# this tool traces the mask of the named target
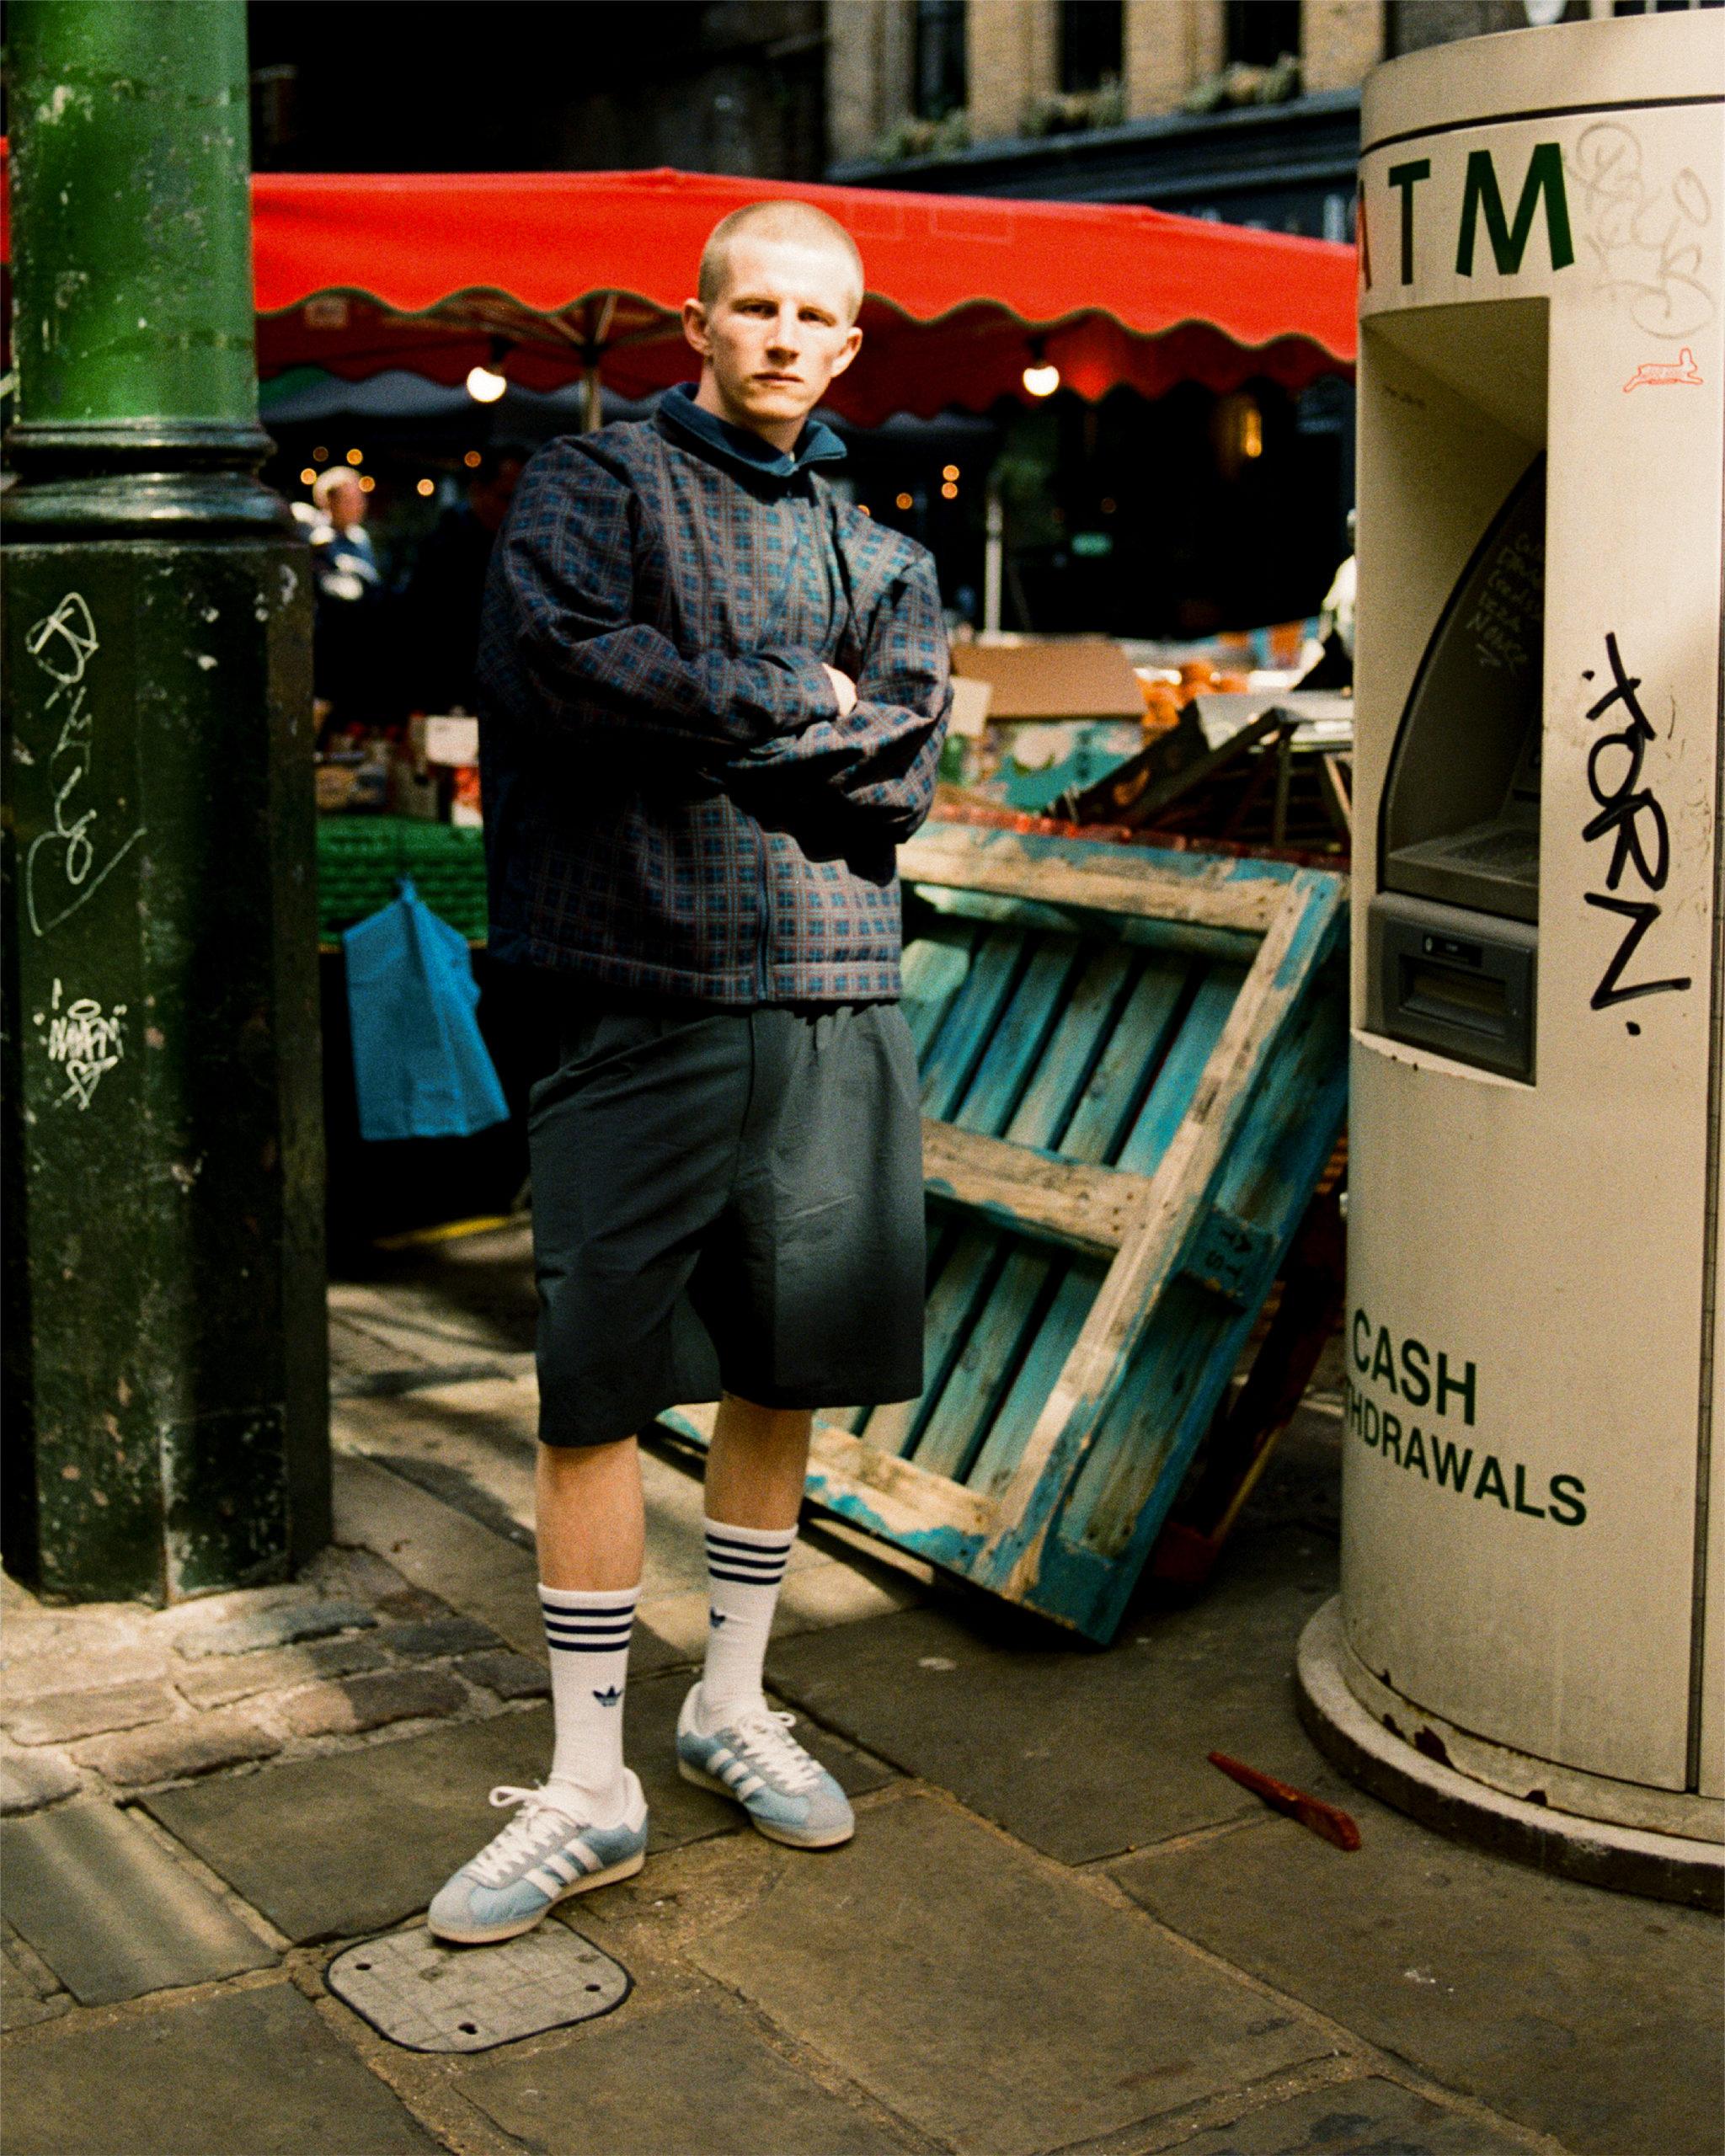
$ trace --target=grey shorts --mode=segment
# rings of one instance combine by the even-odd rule
[[[766,1406],[820,1409],[913,1399],[921,1392],[926,1257],[919,1089],[914,1045],[896,1003],[734,1009],[633,998],[584,983],[572,994],[556,1071],[533,1087],[529,1115],[542,1440],[559,1447],[606,1443],[633,1433],[668,1406],[734,1393]]]

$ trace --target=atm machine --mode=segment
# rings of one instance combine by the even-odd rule
[[[1378,69],[1365,89],[1360,198],[1359,483],[1348,1280],[1341,1594],[1311,1622],[1299,1652],[1302,1714],[1318,1743],[1376,1793],[1447,1829],[1600,1883],[1717,1908],[1725,1871],[1725,1312],[1719,1277],[1722,1055],[1721,520],[1725,442],[1725,16],[1696,11],[1589,20],[1431,47]]]

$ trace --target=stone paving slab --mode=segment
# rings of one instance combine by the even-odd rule
[[[323,1600],[246,1612],[206,1626],[186,1626],[176,1637],[179,1655],[189,1659],[243,1654],[260,1649],[275,1648],[376,1625],[376,1615],[369,1608],[352,1601]]]
[[[1188,1609],[1130,1617],[1119,1641],[1103,1652],[1060,1640],[1012,1610],[945,1604],[775,1642],[768,1658],[769,1678],[785,1697],[905,1770],[952,1790],[964,1803],[1065,1863],[1082,1863],[1253,1813],[1258,1802],[1207,1764],[1214,1748],[1347,1804],[1351,1791],[1309,1743],[1294,1712],[1291,1670],[1305,1618],[1333,1590],[1335,1551],[1316,1534],[1288,1529],[1243,1533],[1214,1590]]]
[[[465,1656],[454,1664],[457,1673],[471,1684],[482,1686],[506,1700],[549,1695],[550,1684],[548,1668],[542,1663],[507,1648]]]
[[[164,1792],[147,1801],[152,1816],[296,1943],[384,1930],[425,1908],[447,1875],[473,1854],[505,1823],[505,1815],[486,1802],[495,1784],[527,1785],[542,1777],[549,1755],[550,1716],[547,1710],[531,1710],[402,1740],[282,1764],[250,1774]]]
[[[148,1801],[151,1813],[289,1937],[299,1941],[378,1932],[424,1908],[446,1877],[506,1824],[508,1814],[486,1802],[494,1785],[530,1785],[543,1780],[552,1755],[550,1710],[536,1708],[401,1741],[281,1764],[260,1773],[166,1792]],[[740,1828],[736,1806],[681,1780],[674,1764],[675,1722],[689,1678],[680,1672],[631,1684],[625,1710],[627,1756],[641,1777],[652,1814],[651,1847],[658,1850]],[[853,1796],[891,1780],[890,1773],[846,1743],[802,1725],[797,1732]]]
[[[926,1796],[870,1808],[853,1843],[820,1856],[788,1853],[773,1881],[743,1916],[693,1942],[688,1956],[900,2116],[964,2156],[1033,2156],[1121,2130],[1332,2052],[1323,2033],[946,1804]]]
[[[4,1724],[13,1742],[23,1746],[66,1742],[85,1736],[125,1729],[162,1720],[176,1711],[175,1695],[158,1682],[147,1681],[122,1683],[42,1694],[4,1715]]]
[[[544,1657],[544,1630],[533,1556],[368,1459],[338,1453],[333,1465],[337,1531],[341,1539],[374,1550],[415,1584],[439,1595],[465,1614],[485,1625],[507,1645],[537,1659]],[[631,1665],[638,1675],[686,1661],[686,1654],[663,1641],[646,1623],[637,1622]]]
[[[284,1982],[118,2018],[106,2024],[45,2031],[8,2073],[6,2156],[439,2156],[440,2146],[324,2025],[314,2008]]]
[[[45,1987],[52,1981],[51,1977],[40,1987],[10,1947],[0,1947],[0,2029],[8,2031],[56,2017],[68,2009],[71,2003],[64,1992],[51,1996]]]
[[[1269,2106],[1226,2127],[1212,2130],[1178,2145],[1179,2156],[1525,2156],[1525,2143],[1431,2102],[1419,2095],[1376,2077],[1306,2094]]]
[[[267,1692],[381,1668],[387,1659],[374,1634],[360,1634],[242,1656],[198,1662],[174,1672],[174,1687],[193,1708],[205,1709],[229,1705]]]
[[[466,1704],[466,1695],[455,1678],[440,1670],[406,1668],[386,1670],[309,1687],[285,1699],[277,1710],[281,1724],[296,1735],[358,1734],[395,1722],[454,1715]]]
[[[70,1760],[59,1752],[40,1749],[22,1752],[9,1747],[0,1748],[0,1818],[30,1813],[72,1794],[81,1786],[81,1775]]]
[[[8,1920],[83,2004],[106,2004],[158,1990],[208,1982],[272,1965],[277,1956],[134,1821],[104,1801],[82,1801],[0,1828]]]
[[[1120,1885],[1165,1923],[1404,2057],[1433,2078],[1588,2156],[1718,2156],[1721,2097],[1720,1924],[1712,1917],[1553,1878],[1446,1841],[1356,1792],[1362,1849],[1344,1855],[1290,1822],[1268,1821],[1184,1849],[1146,1852],[1109,1867]]]
[[[521,2057],[508,2054],[460,2074],[458,2086],[480,2110],[539,2156],[900,2156],[910,2144],[843,2097],[825,2089],[771,2049],[737,2006],[719,1999],[674,2005],[650,2016],[585,2028],[563,2043]]]
[[[92,1766],[110,1783],[126,1789],[216,1772],[234,1765],[269,1758],[281,1748],[282,1739],[238,1710],[222,1709],[124,1732],[84,1740],[77,1745],[72,1756],[83,1764]]]

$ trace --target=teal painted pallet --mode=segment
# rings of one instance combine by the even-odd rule
[[[1345,1109],[1345,883],[1338,875],[1291,867],[934,823],[900,851],[900,871],[933,920],[905,951],[904,1006],[922,1070],[930,1262],[924,1394],[915,1402],[825,1414],[816,1421],[809,1495],[848,1520],[1099,1641],[1111,1638],[1332,1150]],[[713,1411],[689,1408],[670,1419],[702,1438]]]

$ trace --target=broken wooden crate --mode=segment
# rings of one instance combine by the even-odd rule
[[[833,1412],[816,1419],[809,1495],[843,1518],[1099,1641],[1112,1636],[1330,1153],[1343,1113],[1346,1080],[1345,882],[1321,870],[934,823],[900,851],[907,931],[904,1004],[922,1070],[929,1253],[925,1394],[915,1403]],[[667,1420],[701,1440],[711,1428],[712,1408],[681,1409]]]

